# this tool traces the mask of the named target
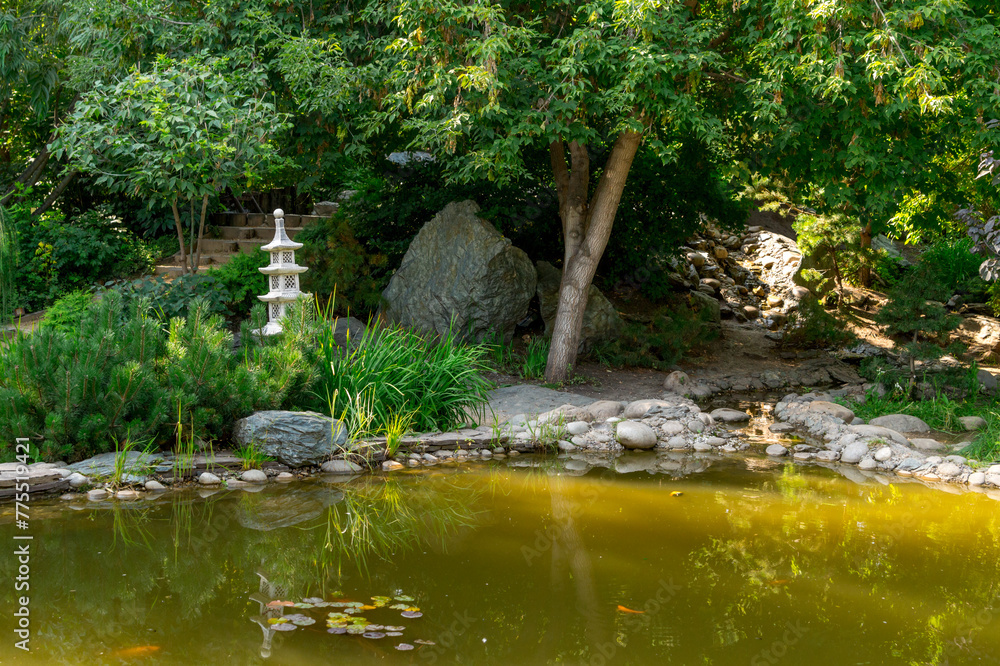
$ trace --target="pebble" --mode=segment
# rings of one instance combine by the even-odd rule
[[[642,450],[654,448],[657,443],[656,435],[652,428],[644,423],[632,421],[623,421],[617,425],[616,434],[619,441],[626,449]]]
[[[565,452],[571,452],[577,450],[577,446],[571,443],[564,440],[558,440],[557,445],[559,450]]]
[[[382,463],[382,467],[383,471],[393,471],[398,470],[403,468],[403,465],[395,461],[386,461]]]
[[[971,486],[981,486],[985,484],[986,480],[986,474],[982,472],[975,472],[969,475],[968,484]]]
[[[703,431],[705,427],[705,425],[703,421],[699,419],[692,419],[686,423],[687,429],[695,433],[699,433]]]
[[[878,465],[877,461],[871,456],[867,456],[858,463],[858,468],[862,470],[868,471],[876,469]]]
[[[84,475],[77,472],[75,472],[68,477],[68,480],[71,487],[76,488],[81,487],[90,483],[90,479]]]
[[[93,489],[87,492],[88,499],[93,500],[98,500],[105,499],[108,495],[108,491],[102,488],[96,488],[98,489]]]
[[[772,456],[780,457],[788,454],[788,449],[780,444],[771,444],[766,449],[766,454]]]
[[[166,490],[165,486],[159,482],[155,480],[149,480],[144,484],[145,490],[153,492],[157,492]]]
[[[137,491],[130,489],[123,489],[115,492],[115,498],[123,500],[132,500],[139,499],[140,495]]]
[[[874,455],[875,460],[881,462],[885,462],[889,460],[892,456],[892,449],[887,446],[879,448]]]
[[[205,486],[217,485],[221,483],[221,479],[217,476],[209,472],[203,472],[198,478],[198,483]]]
[[[590,429],[590,424],[584,421],[575,421],[566,425],[565,430],[571,435],[582,435],[587,433]]]
[[[286,482],[291,481],[295,479],[295,475],[289,472],[282,472],[277,475],[276,480],[282,482]]]

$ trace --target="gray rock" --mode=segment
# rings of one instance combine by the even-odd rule
[[[669,421],[661,425],[660,429],[663,434],[668,437],[681,434],[686,430],[682,423],[675,421]]]
[[[339,317],[334,319],[331,325],[333,332],[333,338],[337,345],[344,349],[355,350],[362,342],[366,329],[365,324],[353,317]]]
[[[787,433],[792,432],[796,429],[794,425],[790,423],[773,423],[768,426],[769,431],[774,434],[783,434]]]
[[[986,480],[986,474],[982,472],[975,472],[969,475],[968,484],[971,486],[981,486],[985,484]]]
[[[780,444],[772,444],[767,447],[765,451],[767,455],[780,457],[788,455],[788,449]]]
[[[157,492],[166,490],[166,487],[162,484],[155,480],[149,480],[144,484],[145,490],[153,492]]]
[[[690,443],[683,437],[678,435],[669,438],[666,443],[667,448],[683,450],[691,447]],[[708,449],[711,449],[710,444]]]
[[[479,207],[472,200],[449,204],[420,230],[411,243],[401,263],[383,294],[382,315],[389,321],[407,326],[423,333],[445,335],[452,327],[459,337],[470,337],[475,340],[499,333],[509,341],[516,324],[524,318],[536,289],[536,271],[527,255],[496,230],[494,226],[478,217]]]
[[[594,421],[603,421],[621,414],[624,408],[621,403],[614,401],[597,401],[586,407],[587,411],[592,415]]]
[[[839,460],[841,454],[836,451],[828,450],[824,450],[816,453],[816,459],[822,461],[831,462]]]
[[[892,414],[874,418],[869,421],[869,425],[877,426],[891,429],[901,433],[920,433],[929,432],[930,428],[925,422],[918,418],[910,415],[900,414]]]
[[[870,425],[849,426],[849,430],[853,433],[861,437],[869,437],[885,439],[892,441],[903,446],[910,446],[909,440],[895,430],[879,426]]]
[[[638,450],[655,448],[657,442],[656,435],[652,428],[643,423],[632,421],[623,421],[617,424],[616,431],[617,438],[621,445],[627,449],[634,449]]]
[[[847,463],[859,463],[868,453],[869,448],[867,444],[859,442],[856,442],[846,445],[841,453],[840,461]]]
[[[910,457],[905,459],[896,467],[896,471],[911,471],[917,469],[926,463],[922,459]]]
[[[339,459],[335,459],[324,462],[321,466],[321,470],[326,473],[337,474],[346,474],[350,475],[359,473],[365,470],[363,467],[355,463],[348,460]]]
[[[960,475],[962,470],[960,466],[951,462],[944,462],[936,466],[936,473],[942,478],[950,478]]]
[[[694,433],[699,433],[703,431],[705,427],[705,423],[700,419],[692,419],[685,424],[688,430]]]
[[[977,375],[977,377],[980,385],[983,390],[988,393],[996,393],[998,386],[998,381],[996,377],[988,371],[983,369],[979,369]]]
[[[914,438],[910,440],[915,448],[922,451],[938,451],[944,449],[945,445],[933,439],[923,438]]]
[[[198,478],[198,483],[201,485],[209,486],[221,484],[221,479],[214,474],[207,472],[203,472]]]
[[[665,390],[670,391],[679,395],[687,395],[692,382],[687,374],[678,370],[668,374],[664,381],[664,386]]]
[[[79,488],[90,483],[90,479],[84,475],[77,472],[75,472],[69,476],[68,479],[70,486],[74,488]]]
[[[967,416],[963,417],[959,417],[959,419],[966,431],[973,431],[982,429],[986,427],[987,423],[982,417],[976,416]]]
[[[563,452],[571,452],[577,450],[578,446],[576,444],[563,440],[558,440],[557,445],[558,449]]]
[[[96,488],[98,489],[93,489],[87,492],[87,498],[91,500],[98,500],[106,498],[108,495],[108,491],[102,488]]]
[[[663,400],[647,399],[645,400],[638,400],[630,403],[626,406],[622,415],[626,419],[631,419],[642,418],[651,410],[657,407],[670,407],[674,404]]]
[[[869,471],[876,469],[878,467],[878,463],[870,456],[866,456],[858,463],[858,467],[862,470]]]
[[[709,444],[703,441],[699,441],[694,443],[693,448],[696,452],[709,452],[713,451],[713,447]]]
[[[247,470],[242,473],[240,477],[241,480],[248,483],[267,483],[267,475],[261,470],[253,469],[251,470]]]
[[[569,423],[565,426],[565,430],[571,435],[582,435],[586,433],[590,430],[590,424],[584,421],[576,421]]]
[[[835,417],[840,419],[846,423],[850,423],[854,417],[853,411],[846,407],[838,404],[826,401],[817,400],[810,403],[808,409],[810,411]]]
[[[237,421],[233,433],[233,440],[239,445],[244,446],[253,443],[266,455],[290,467],[317,465],[334,454],[344,450],[348,437],[347,428],[339,421],[315,412],[261,411]]]
[[[382,467],[383,471],[395,471],[403,468],[403,465],[398,462],[389,460],[382,463]]]
[[[874,459],[879,462],[885,462],[889,460],[892,456],[892,451],[891,447],[886,446],[880,448],[876,451],[874,455]]]
[[[618,335],[623,328],[624,324],[614,307],[595,285],[591,284],[588,293],[586,309],[584,313],[578,352],[585,354],[596,342],[611,339]],[[545,336],[551,336],[558,305],[559,289],[563,273],[548,262],[540,261],[536,264],[537,272],[537,291],[540,313],[545,325]]]
[[[689,302],[693,309],[701,315],[707,323],[711,324],[716,328],[721,327],[721,306],[718,300],[713,297],[698,291],[691,291],[689,294]]]
[[[710,413],[711,417],[716,420],[728,423],[732,423],[745,422],[750,420],[750,415],[746,412],[734,409],[722,408],[714,410]]]

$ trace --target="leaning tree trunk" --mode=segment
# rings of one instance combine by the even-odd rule
[[[564,148],[561,142],[554,142],[550,147],[550,154],[559,200],[565,246],[563,274],[545,377],[548,382],[566,381],[576,359],[589,289],[606,246],[629,171],[641,139],[641,133],[629,131],[620,133],[614,144],[595,192],[588,204],[589,164],[585,147],[574,142],[570,144],[570,166],[566,164]]]
[[[194,265],[194,272],[197,272],[200,264],[202,253],[202,244],[204,232],[207,207],[209,197],[207,193],[203,197],[201,209],[199,229],[198,228],[197,250]]]

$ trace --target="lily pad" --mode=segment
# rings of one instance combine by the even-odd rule
[[[386,635],[392,637],[398,637],[403,635],[403,633],[401,632],[386,632]]]
[[[398,650],[403,651],[413,650],[414,646],[409,644],[403,643],[402,643],[394,647]]]
[[[401,616],[408,619],[412,619],[422,617],[422,613],[418,611],[402,611]]]
[[[365,627],[360,625],[352,625],[346,628],[349,635],[361,635],[365,633]]]
[[[374,596],[370,597],[377,606],[385,606],[388,602],[392,600],[391,597],[383,596]]]
[[[276,617],[274,618],[269,618],[268,621],[269,624],[273,625],[282,624],[290,621],[285,617]]]
[[[366,631],[373,632],[382,631],[387,628],[382,625],[375,624],[371,624],[366,626]]]
[[[390,631],[396,632],[400,632],[404,631],[405,627],[403,626],[384,626],[385,630]]]
[[[422,645],[435,645],[437,644],[433,641],[426,640],[422,639],[415,639],[414,643]]]
[[[310,626],[315,624],[316,620],[310,617],[303,617],[292,621],[293,624],[300,627],[305,626]]]
[[[399,610],[407,610],[409,607],[409,605],[400,603],[401,604],[395,604],[391,606],[389,606],[390,609]]]
[[[394,597],[394,600],[404,602],[413,602],[414,598],[410,596],[403,595],[399,595]]]
[[[318,597],[309,597],[309,598],[302,599],[303,603],[316,604],[323,603],[325,599]]]
[[[386,634],[381,632],[366,632],[361,635],[365,638],[372,639],[381,639],[386,637]]]
[[[339,612],[329,612],[327,617],[334,619],[343,619],[345,620],[349,617],[345,613]]]
[[[347,627],[331,627],[326,631],[331,634],[342,635],[347,633]]]
[[[298,603],[293,604],[293,607],[298,608],[306,609],[311,608],[313,608],[313,604],[309,603],[300,602]]]
[[[297,628],[294,624],[288,623],[281,624],[276,624],[271,628],[277,631],[292,631]]]

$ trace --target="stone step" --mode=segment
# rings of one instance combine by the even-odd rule
[[[199,266],[209,266],[228,262],[229,258],[235,253],[235,249],[233,252],[227,252],[209,253],[203,252],[200,258]],[[173,266],[182,266],[181,255],[179,253],[166,257],[159,260],[158,265]]]
[[[201,245],[203,255],[211,255],[238,252],[239,249],[237,241],[228,239],[208,238],[202,238]]]
[[[257,229],[248,227],[224,226],[219,227],[220,234],[223,239],[236,240],[242,240],[256,238],[257,236]]]

